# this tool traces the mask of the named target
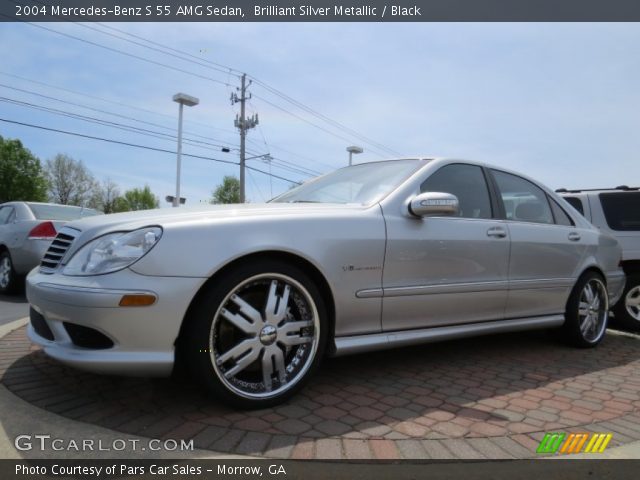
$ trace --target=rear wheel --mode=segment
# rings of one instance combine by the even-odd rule
[[[578,281],[574,287],[567,303],[563,328],[565,339],[575,346],[583,348],[596,347],[604,337],[607,328],[609,307],[607,290],[602,276],[594,272],[586,272]]]
[[[0,293],[4,294],[8,294],[17,292],[19,288],[19,277],[14,269],[11,257],[9,252],[5,251],[0,254]]]
[[[640,274],[632,274],[627,277],[627,282],[621,298],[613,309],[616,323],[622,327],[636,331],[640,331]]]
[[[189,321],[186,345],[189,363],[195,374],[215,397],[235,407],[250,408],[262,408],[281,403],[298,391],[313,372],[321,360],[327,335],[327,316],[320,293],[309,277],[298,268],[281,262],[264,260],[238,267],[210,285]]]

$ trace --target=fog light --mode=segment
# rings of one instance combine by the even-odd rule
[[[149,294],[129,294],[123,296],[119,302],[119,306],[128,307],[148,306],[154,304],[156,300],[156,296]]]

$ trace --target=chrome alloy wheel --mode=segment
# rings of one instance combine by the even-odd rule
[[[0,288],[4,289],[8,287],[11,279],[11,275],[12,267],[10,257],[6,256],[0,259]]]
[[[603,334],[607,323],[609,306],[608,305],[608,295],[604,284],[599,278],[591,278],[585,285],[580,295],[578,311],[580,330],[583,338],[588,342],[592,343],[597,341]]]
[[[636,285],[636,286],[630,289],[627,293],[624,300],[624,304],[627,312],[631,318],[635,319],[636,321],[640,321],[640,285]]]
[[[251,277],[233,288],[220,304],[212,322],[209,339],[209,351],[213,367],[218,377],[228,389],[243,397],[251,399],[262,399],[277,396],[289,390],[303,378],[313,362],[319,344],[320,326],[318,311],[311,295],[300,283],[288,276],[276,273],[265,273]]]

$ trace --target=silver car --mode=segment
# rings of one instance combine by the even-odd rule
[[[49,203],[25,202],[7,202],[0,205],[0,293],[13,293],[23,285],[24,277],[30,270],[39,265],[41,259],[60,228],[68,221],[102,213],[92,209]]]
[[[580,215],[568,209],[554,192],[520,174],[471,162],[442,159],[409,159],[363,164],[338,170],[298,187],[265,204],[223,205],[201,210],[169,209],[94,217],[64,227],[40,267],[27,277],[27,296],[32,307],[29,335],[50,356],[68,364],[101,373],[153,375],[170,375],[175,363],[185,361],[197,379],[219,399],[237,407],[254,408],[278,404],[296,392],[315,370],[324,355],[342,355],[481,334],[539,328],[558,328],[567,340],[578,347],[594,347],[604,338],[610,302],[618,300],[626,280],[619,266],[621,251],[616,239],[597,230]]]

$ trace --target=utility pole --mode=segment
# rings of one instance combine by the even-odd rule
[[[239,129],[240,133],[240,202],[245,204],[245,166],[246,156],[245,147],[246,135],[248,130],[255,127],[259,122],[257,113],[249,118],[246,118],[245,108],[246,100],[251,99],[251,94],[247,95],[246,89],[251,85],[251,79],[247,85],[246,78],[246,73],[241,76],[241,87],[239,88],[240,96],[235,93],[231,94],[231,104],[240,103],[240,116],[236,115],[234,123],[235,127]]]

